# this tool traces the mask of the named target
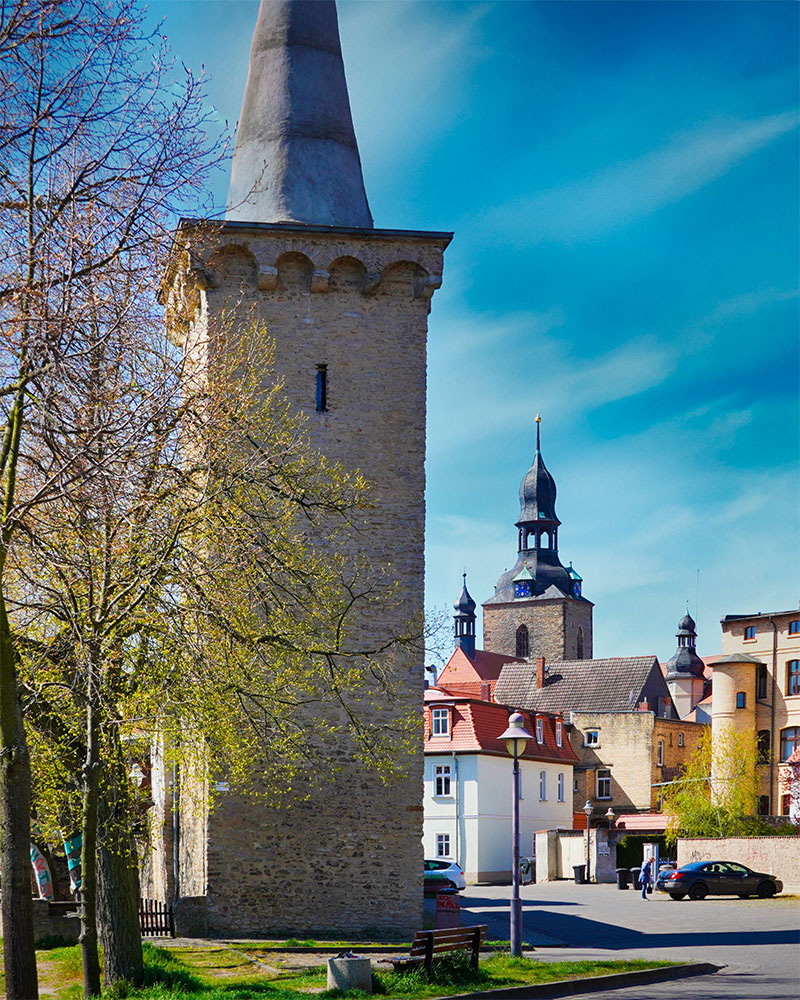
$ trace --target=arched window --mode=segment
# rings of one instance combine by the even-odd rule
[[[550,537],[549,532],[545,531],[541,531],[539,538],[539,548],[544,549],[549,548],[550,544]]]
[[[584,659],[584,640],[582,627],[578,627],[577,636],[577,659]]]
[[[529,656],[529,635],[528,628],[523,624],[516,630],[516,656],[526,658]]]
[[[781,730],[781,740],[780,761],[786,761],[800,746],[800,727],[792,727]]]
[[[742,709],[746,708],[746,693],[742,691],[736,693],[736,709]]]

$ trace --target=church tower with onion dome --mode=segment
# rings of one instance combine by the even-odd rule
[[[183,345],[189,364],[203,368],[229,322],[250,352],[261,351],[260,337],[274,344],[274,366],[293,409],[306,415],[311,443],[329,460],[361,473],[372,485],[371,501],[351,554],[379,568],[392,595],[351,640],[364,650],[384,649],[423,618],[427,324],[433,296],[442,283],[443,255],[452,233],[376,228],[368,205],[346,83],[334,0],[262,0],[255,28],[224,221],[181,220],[162,294],[172,338]],[[256,799],[241,799],[220,788],[213,811],[204,814],[194,800],[177,822],[175,895],[196,899],[203,932],[210,935],[364,933],[412,935],[421,925],[423,888],[422,821],[423,755],[421,734],[403,750],[406,773],[387,784],[360,762],[349,743],[336,748],[337,780],[300,788],[288,808],[274,811]],[[378,691],[368,692],[372,722],[406,732],[409,719],[417,718],[424,684],[422,656],[408,644],[381,665],[395,680],[396,698],[389,703]]]
[[[556,485],[542,458],[540,442],[540,416],[536,416],[536,449],[532,465],[520,484],[520,514],[516,526],[518,533],[518,556],[512,568],[504,572],[495,587],[495,594],[483,604],[483,644],[487,651],[521,657],[545,657],[546,661],[592,659],[592,603],[582,595],[582,579],[572,565],[566,568],[561,563],[558,552],[558,536],[561,523],[556,514]]]
[[[665,678],[678,714],[681,719],[685,718],[703,698],[704,690],[704,663],[696,651],[697,634],[695,622],[687,610],[686,614],[680,620],[677,633],[678,645],[675,653],[666,664],[667,670]]]

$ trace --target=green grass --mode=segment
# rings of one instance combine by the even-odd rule
[[[104,992],[105,1000],[339,1000],[361,1000],[364,995],[357,992],[326,991],[326,966],[321,964],[301,970],[287,970],[271,977],[240,948],[236,949],[210,942],[207,947],[173,949],[144,944],[145,983],[136,989],[123,982]],[[452,994],[510,987],[556,980],[651,968],[670,963],[641,961],[561,962],[549,963],[497,953],[481,961],[479,972],[472,971],[466,954],[457,954],[435,963],[430,975],[422,969],[400,974],[385,967],[373,973],[373,992],[380,997],[404,1000],[427,1000]],[[74,946],[39,951],[40,983],[55,1000],[79,1000],[82,993],[80,948]],[[252,948],[254,958],[261,949]]]

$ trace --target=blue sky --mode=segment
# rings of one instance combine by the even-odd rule
[[[673,654],[675,626],[688,601],[695,613],[697,569],[700,573],[698,626],[700,655],[719,652],[722,614],[795,608],[800,597],[798,354],[798,4],[778,2],[487,3],[339,0],[340,28],[353,114],[371,208],[378,227],[456,231],[430,317],[429,370],[427,604],[447,608],[458,595],[462,569],[476,601],[491,597],[497,576],[516,559],[517,487],[532,458],[535,414],[542,413],[542,451],[559,489],[560,555],[579,569],[595,615],[595,655]],[[239,114],[257,0],[162,0],[149,4],[180,61],[210,74],[209,101],[232,125]],[[221,176],[216,198],[223,203],[227,180]]]

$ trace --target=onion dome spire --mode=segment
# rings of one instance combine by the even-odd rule
[[[668,680],[687,675],[702,677],[704,673],[704,666],[703,662],[696,652],[696,625],[688,610],[679,622],[677,634],[678,644],[676,652],[667,663],[667,670],[666,679]]]
[[[226,216],[228,220],[257,223],[291,222],[343,227],[372,228],[350,108],[340,45],[335,0],[262,0],[251,46],[249,70],[234,152]]]
[[[520,505],[520,515],[517,524],[520,528],[523,524],[538,523],[541,519],[560,524],[555,511],[556,491],[555,481],[545,466],[541,453],[540,442],[540,430],[541,416],[536,414],[536,449],[532,465],[522,480],[519,493]]]
[[[468,592],[466,584],[466,572],[464,572],[462,591],[454,607],[456,613],[454,617],[454,634],[456,643],[470,659],[474,659],[476,638],[475,639],[476,618],[475,614],[476,604]]]
[[[520,513],[516,526],[518,530],[518,556],[514,567],[503,574],[496,585],[495,594],[487,603],[502,603],[520,600],[534,600],[541,597],[550,598],[566,597],[583,601],[581,576],[571,566],[569,571],[561,564],[558,552],[558,530],[561,523],[556,514],[556,485],[542,458],[540,426],[541,416],[536,414],[536,449],[532,465],[522,480],[519,493]]]

